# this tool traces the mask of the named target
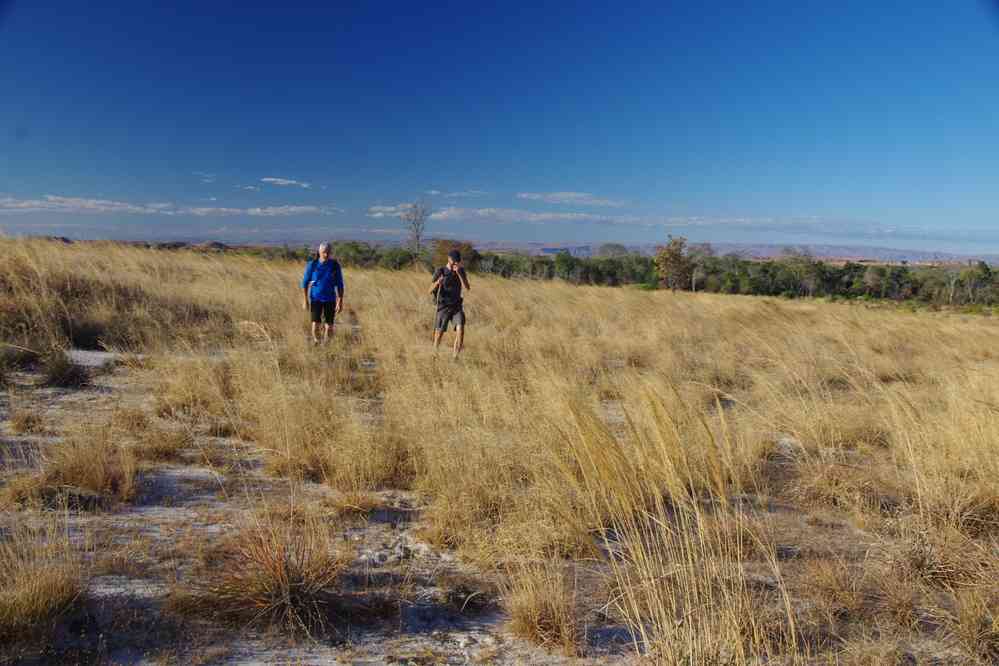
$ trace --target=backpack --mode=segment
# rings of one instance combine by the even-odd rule
[[[440,303],[440,299],[444,293],[460,293],[461,285],[460,279],[457,272],[449,269],[443,266],[440,270],[443,276],[443,280],[439,286],[434,290],[433,295],[435,303]]]

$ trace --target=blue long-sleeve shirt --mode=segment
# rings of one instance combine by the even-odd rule
[[[321,302],[331,302],[336,300],[338,294],[342,297],[344,290],[344,285],[341,267],[338,262],[332,259],[327,259],[324,263],[314,259],[307,264],[301,285],[302,290],[311,285],[309,296],[311,300]]]

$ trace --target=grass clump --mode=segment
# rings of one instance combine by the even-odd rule
[[[999,663],[999,591],[992,589],[972,589],[959,591],[956,596],[954,611],[945,616],[945,624],[954,638],[970,653],[976,656],[986,663]]]
[[[134,434],[140,433],[146,430],[150,427],[150,420],[147,414],[143,410],[136,408],[123,407],[118,409],[112,414],[111,421],[112,426],[127,433]]]
[[[10,415],[10,426],[13,431],[18,434],[41,434],[46,432],[44,421],[40,414],[24,408],[15,408]]]
[[[566,577],[558,562],[524,565],[511,572],[503,590],[503,604],[510,616],[510,627],[513,633],[545,647],[558,649],[568,656],[575,656],[579,653],[582,637],[575,607],[575,593],[570,581]]]
[[[60,618],[73,611],[81,600],[85,586],[84,570],[79,555],[73,551],[65,535],[53,525],[46,525],[38,530],[21,525],[16,527],[0,541],[0,661],[3,661],[4,647],[33,640],[45,641]]]
[[[0,368],[25,370],[30,368],[37,364],[42,355],[37,352],[23,347],[0,344]]]
[[[47,386],[65,388],[78,388],[86,385],[90,380],[89,374],[85,368],[74,363],[64,351],[56,350],[44,356],[42,362],[43,383]]]
[[[323,633],[335,617],[337,584],[347,565],[347,558],[330,550],[331,536],[327,525],[313,519],[276,521],[265,515],[216,547],[204,553],[190,581],[174,590],[170,606],[176,611],[185,614],[209,615],[224,620],[275,627],[299,635],[312,636]]]
[[[128,501],[134,496],[136,489],[136,458],[132,448],[118,443],[111,428],[104,426],[85,426],[69,434],[64,442],[52,447],[44,454],[41,469],[13,477],[2,490],[0,497],[8,502],[21,505],[39,502],[48,506],[70,505],[76,508],[91,509],[117,501]]]
[[[181,459],[184,450],[192,446],[194,439],[188,431],[172,429],[158,428],[143,432],[135,449],[135,453],[141,460],[160,461],[168,461]]]

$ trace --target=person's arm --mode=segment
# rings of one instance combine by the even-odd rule
[[[461,266],[458,271],[458,274],[462,282],[465,289],[470,291],[470,286],[465,269]]]
[[[344,284],[341,266],[337,263],[334,282],[334,289],[336,297],[336,312],[338,313],[342,311],[343,304]]]
[[[435,292],[439,287],[443,279],[443,271],[439,269],[433,274],[433,282],[428,292],[430,295],[434,295]]]
[[[311,260],[307,265],[303,277],[301,285],[304,292],[303,297],[303,309],[308,309],[309,299],[310,282],[313,272],[314,264]]]

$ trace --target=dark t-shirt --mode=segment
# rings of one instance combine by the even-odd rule
[[[458,274],[465,278],[465,272],[463,268],[459,268],[457,272],[451,270],[446,267],[436,269],[432,279],[435,283],[442,275],[444,279],[439,289],[440,294],[436,294],[436,301],[439,308],[456,309],[462,307],[462,299],[461,295],[462,285],[462,281]]]

